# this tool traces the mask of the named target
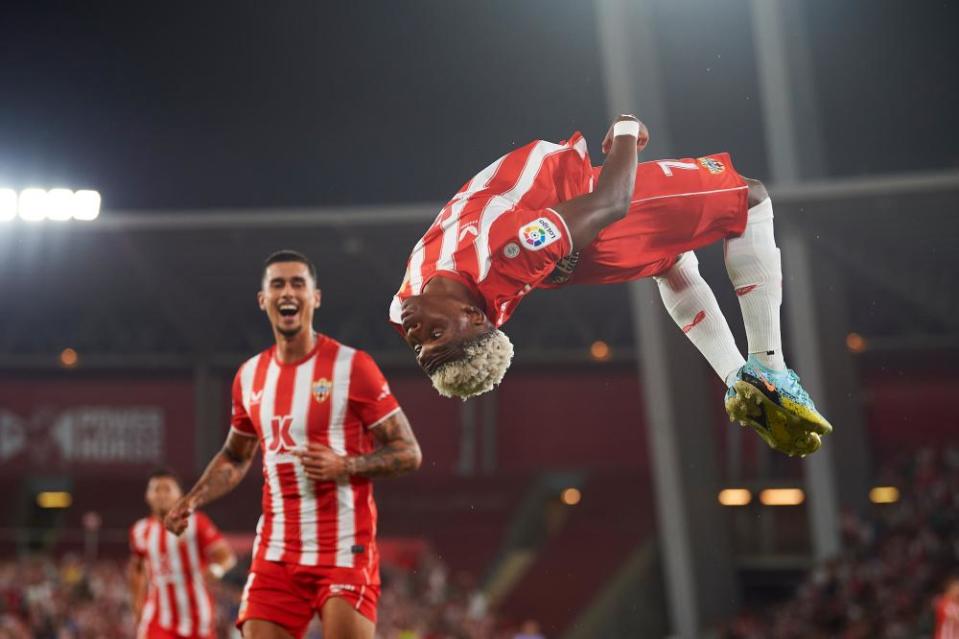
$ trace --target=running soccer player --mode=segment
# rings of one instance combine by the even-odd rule
[[[180,484],[173,472],[163,469],[149,475],[145,498],[152,514],[136,522],[130,529],[131,556],[128,568],[134,616],[137,622],[137,639],[214,639],[216,618],[213,600],[207,586],[207,578],[220,578],[236,564],[235,555],[212,521],[202,512],[192,512],[184,519],[184,533],[178,537],[164,529],[163,519],[182,495]]]
[[[314,266],[302,253],[281,250],[267,258],[257,301],[272,325],[276,344],[242,364],[233,383],[231,428],[222,450],[215,456],[199,480],[166,517],[167,528],[178,534],[185,530],[192,511],[232,490],[246,474],[258,446],[263,450],[263,514],[258,525],[251,570],[243,594],[237,625],[247,639],[301,638],[314,615],[320,614],[326,638],[371,639],[374,633],[379,592],[379,556],[376,543],[377,515],[371,479],[396,476],[419,468],[421,453],[408,421],[371,356],[313,331],[313,316],[321,301]]]
[[[502,156],[467,182],[442,210],[412,251],[401,287],[391,302],[390,319],[413,349],[418,362],[440,394],[464,399],[489,391],[502,380],[513,356],[513,345],[500,328],[533,289],[580,284],[607,284],[653,276],[670,315],[728,386],[724,405],[730,417],[753,429],[772,447],[793,456],[815,452],[831,428],[783,360],[779,313],[782,297],[781,256],[774,240],[772,203],[762,183],[738,175],[726,153],[694,158],[637,163],[637,155],[648,143],[648,129],[632,115],[622,115],[611,126],[602,145],[607,157],[604,167],[592,167],[584,138],[578,132],[560,145],[538,140]],[[709,286],[700,275],[694,250],[723,239],[727,272],[738,296],[748,339],[748,357],[745,361]]]

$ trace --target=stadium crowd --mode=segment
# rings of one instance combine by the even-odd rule
[[[105,560],[88,563],[73,555],[66,555],[58,560],[45,555],[0,562],[0,639],[120,639],[134,636],[135,622],[130,609],[130,593],[123,561]],[[377,635],[381,639],[542,639],[534,623],[527,621],[520,627],[506,627],[489,612],[482,595],[474,588],[472,579],[464,574],[451,577],[448,567],[434,555],[425,554],[413,570],[385,565],[382,572],[383,584]],[[221,638],[240,637],[233,625],[241,598],[243,570],[239,569],[213,586],[217,604],[217,636]],[[308,639],[322,639],[321,627],[316,622],[307,634]]]
[[[743,612],[721,632],[725,639],[900,638],[931,637],[936,623],[933,603],[948,578],[959,571],[959,449],[925,450],[885,469],[879,476],[880,483],[899,487],[901,497],[897,503],[875,506],[874,516],[866,519],[847,514],[843,516],[844,554],[811,570],[790,600],[769,609]],[[34,556],[0,562],[0,639],[89,639],[133,637],[135,624],[130,608],[130,594],[123,561],[114,559],[89,562],[69,553],[56,560],[49,556]],[[495,616],[468,574],[451,575],[449,567],[434,554],[424,553],[413,568],[384,565],[377,637],[381,639],[542,639],[535,623],[509,624]],[[239,637],[233,626],[242,593],[243,567],[214,584],[218,615],[218,638]],[[308,639],[322,638],[318,623],[309,630]]]
[[[893,504],[877,505],[875,515],[866,520],[846,513],[843,518],[844,551],[842,555],[817,567],[808,574],[793,598],[771,610],[744,612],[728,626],[722,636],[726,639],[814,639],[823,638],[862,639],[868,638],[909,639],[933,636],[935,621],[934,602],[948,580],[959,568],[959,448],[940,450],[926,449],[886,468],[879,476],[880,483],[899,487],[901,500]]]

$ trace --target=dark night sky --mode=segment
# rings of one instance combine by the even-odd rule
[[[0,186],[88,186],[102,191],[106,208],[322,205],[443,200],[473,173],[509,147],[536,137],[559,139],[578,127],[597,146],[613,108],[605,105],[592,4],[582,0],[463,1],[409,0],[401,2],[147,3],[6,3],[0,17]],[[850,175],[959,166],[959,91],[955,77],[959,12],[956,3],[813,0],[806,7],[830,175]],[[731,150],[742,172],[764,177],[765,163],[747,1],[656,0],[657,34],[677,155]]]

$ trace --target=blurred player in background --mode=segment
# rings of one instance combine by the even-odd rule
[[[130,529],[131,556],[128,570],[138,639],[215,639],[215,613],[212,597],[207,587],[206,578],[220,578],[236,564],[235,555],[216,527],[203,512],[194,512],[184,519],[184,532],[178,538],[164,528],[163,519],[182,496],[180,484],[174,474],[167,470],[157,470],[149,476],[145,498],[152,514],[136,522]]]
[[[391,303],[390,318],[416,353],[417,360],[442,395],[466,398],[491,390],[504,377],[514,350],[501,328],[530,290],[568,285],[614,283],[654,276],[669,314],[728,386],[725,404],[729,417],[753,428],[771,447],[796,456],[816,451],[830,428],[783,359],[779,314],[782,296],[781,256],[774,240],[772,204],[762,183],[738,175],[727,154],[637,164],[637,152],[648,143],[648,130],[633,116],[623,115],[610,127],[602,147],[607,156],[604,167],[592,167],[584,138],[577,132],[564,144],[536,141],[502,156],[466,183],[445,207],[412,251],[402,285]],[[700,275],[694,249],[724,240],[726,269],[739,298],[748,340],[748,361],[743,358],[709,286]]]
[[[944,591],[935,601],[935,612],[936,622],[934,639],[959,639],[959,576],[948,579]]]
[[[377,515],[371,479],[395,476],[418,469],[422,455],[409,423],[372,357],[313,331],[313,316],[321,301],[314,265],[303,254],[284,250],[270,255],[265,264],[258,301],[273,327],[275,345],[248,360],[239,369],[233,385],[232,426],[225,444],[189,493],[179,501],[166,518],[167,528],[178,534],[185,530],[193,510],[231,491],[246,474],[258,446],[263,450],[263,514],[258,525],[252,565],[243,595],[237,624],[248,639],[301,637],[315,613],[322,618],[324,638],[373,638],[379,592],[379,557],[376,543]]]

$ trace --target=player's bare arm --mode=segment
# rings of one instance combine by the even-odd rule
[[[375,478],[395,477],[419,469],[422,459],[420,448],[407,418],[403,411],[398,411],[370,430],[380,445],[376,450],[365,455],[350,456],[337,454],[329,448],[321,444],[310,442],[306,450],[294,453],[302,460],[307,476],[312,479],[320,481],[333,481],[352,476]]]
[[[645,147],[649,139],[648,129],[633,115],[620,115],[611,126],[603,142],[603,150],[607,155],[602,172],[593,192],[554,206],[554,210],[561,215],[569,228],[574,248],[581,248],[590,244],[601,230],[626,216],[634,192],[638,151]]]
[[[131,593],[131,604],[134,620],[138,623],[141,616],[146,597],[147,589],[147,583],[146,568],[144,558],[136,555],[132,555],[128,563],[127,570],[127,575]]]
[[[209,503],[229,492],[241,481],[248,471],[254,455],[259,445],[257,437],[241,435],[231,430],[223,447],[213,458],[200,478],[189,492],[177,502],[164,519],[164,523],[167,529],[178,535],[186,528],[190,514],[197,508]]]

